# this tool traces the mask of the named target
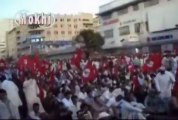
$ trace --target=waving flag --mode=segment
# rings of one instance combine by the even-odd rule
[[[5,60],[1,59],[0,60],[0,70],[2,71],[6,68],[6,64]]]
[[[92,63],[89,61],[86,66],[82,74],[82,79],[84,83],[92,82],[94,79],[95,81],[95,79],[97,76],[98,72],[94,64],[93,66]]]
[[[84,52],[80,49],[78,49],[71,60],[71,64],[75,66],[80,69],[80,63],[84,54]]]
[[[161,54],[154,53],[150,55],[148,59],[148,62],[149,60],[152,66],[153,71],[155,71],[159,69],[160,68],[162,59]]]
[[[39,71],[40,63],[40,58],[38,53],[36,53],[34,57],[34,58],[31,59],[31,69],[34,73]]]
[[[30,56],[24,55],[19,59],[19,61],[17,63],[18,68],[20,71],[24,71],[25,69],[29,69],[31,66],[31,61],[29,57]]]

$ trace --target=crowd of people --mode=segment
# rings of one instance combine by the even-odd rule
[[[91,119],[106,120],[129,119],[154,119],[154,116],[178,116],[178,62],[178,54],[167,53],[165,54],[158,53],[139,55],[122,55],[109,57],[95,58],[91,58],[89,54],[81,51],[83,50],[78,50],[70,60],[46,61],[43,60],[36,55],[33,59],[26,56],[21,57],[15,64],[0,61],[0,119],[48,119],[73,120],[77,119],[81,120],[85,119],[87,120]]]

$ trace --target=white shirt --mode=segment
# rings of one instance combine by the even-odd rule
[[[73,103],[72,103],[71,99],[69,100],[65,98],[63,98],[62,101],[66,108],[68,108],[68,110],[72,110],[69,108],[73,107]]]
[[[25,80],[23,84],[24,90],[25,96],[26,94],[26,99],[29,99],[26,101],[36,99],[38,94],[39,94],[39,90],[38,86],[36,82],[36,80],[32,79],[28,80]]]
[[[35,103],[39,103],[40,107],[40,110],[39,110],[42,114],[44,111],[44,109],[41,103],[40,98],[36,95],[39,95],[39,91],[40,92],[37,84],[35,79],[31,79],[29,80],[25,80],[23,84],[23,89],[26,97],[28,108],[29,113],[31,110],[32,112],[34,102]]]
[[[161,92],[160,97],[171,97],[171,93],[173,84],[175,82],[175,78],[172,73],[171,73],[167,71],[165,71],[165,74],[161,75],[163,74],[158,73],[155,78],[155,84],[158,91]]]
[[[107,107],[111,107],[115,105],[116,104],[116,100],[115,97],[111,97],[113,98],[110,98],[108,102],[106,104]]]
[[[177,66],[178,63],[176,58],[173,58],[173,62],[172,71],[175,76],[177,72],[177,68],[178,64]]]
[[[122,95],[124,98],[124,91],[121,90],[121,88],[118,88],[116,89],[112,92],[112,94],[115,98],[116,97],[119,95]]]
[[[37,120],[40,120],[40,117],[34,114],[36,113],[33,111],[32,110],[29,114],[30,118]]]
[[[80,102],[77,102],[77,105],[74,105],[72,101],[72,105],[70,109],[71,110],[73,114],[72,113],[72,117],[74,120],[79,118],[77,118],[77,113],[80,109],[80,104],[81,106]]]
[[[8,99],[11,101],[14,106],[18,106],[17,107],[22,105],[22,102],[20,98],[18,93],[19,91],[19,90],[15,83],[11,81],[7,80],[6,80],[2,82],[1,86],[5,91],[6,89]]]
[[[121,100],[117,103],[120,107],[121,105],[121,108],[129,111],[142,112],[142,109],[135,107],[128,102],[124,100]]]
[[[111,97],[112,99],[112,95],[109,90],[107,90],[102,94],[101,99],[101,100],[106,101],[108,101]]]
[[[132,106],[134,105],[130,105],[132,104],[124,100],[121,100],[117,102],[116,106],[119,106],[120,109],[119,109],[121,113],[122,117],[122,119],[128,119],[129,116],[134,113],[141,113],[142,111],[143,110],[137,107]]]
[[[5,106],[5,102],[4,104],[0,99],[0,119],[9,119],[10,117],[11,116],[9,111],[6,105]]]
[[[78,97],[79,99],[84,100],[87,96],[87,94],[82,92],[79,92]]]

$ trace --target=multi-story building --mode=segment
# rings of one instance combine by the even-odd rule
[[[99,15],[101,22],[100,32],[103,37],[104,35],[105,41],[105,45],[102,47],[105,49],[125,48],[138,47],[143,50],[153,52],[155,51],[171,50],[178,48],[177,44],[172,44],[178,41],[178,31],[177,27],[178,23],[178,18],[177,13],[178,9],[177,4],[178,6],[178,0],[114,0],[114,1],[99,7]],[[152,47],[146,47],[150,45]]]
[[[93,29],[95,32],[99,32],[100,26],[100,21],[99,17],[95,17],[93,20]]]
[[[37,50],[40,51],[49,51],[49,50],[51,47],[52,46],[48,44],[59,44],[56,46],[60,46],[62,44],[60,43],[54,43],[44,42],[47,41],[71,41],[76,37],[74,36],[78,35],[81,30],[86,29],[93,29],[93,15],[89,13],[81,13],[77,15],[55,15],[55,22],[52,27],[46,28],[40,27],[37,25],[21,25],[15,28],[7,33],[8,48],[9,56],[12,56],[13,53],[15,56],[19,56],[25,54],[30,54]],[[15,45],[11,43],[16,43],[17,54],[16,52],[16,55],[14,50],[13,50],[11,45]],[[71,42],[65,42],[65,44],[71,44]],[[47,44],[49,45],[44,45]]]
[[[15,26],[14,21],[11,19],[3,19],[1,20],[0,21],[0,58],[5,58],[7,56],[6,45],[6,32],[14,28]]]
[[[81,13],[77,15],[56,15],[56,22],[53,26],[53,27],[44,30],[43,35],[45,36],[45,40],[72,40],[74,36],[76,36],[81,30],[86,29],[92,29],[93,25],[93,15],[89,13]]]
[[[22,26],[18,26],[7,32],[6,34],[7,50],[6,48],[7,52],[7,56],[10,57],[17,58],[19,52],[19,54],[22,54],[28,52],[29,50],[28,51],[29,46],[27,44],[26,46],[27,40],[27,38],[29,34],[29,30],[28,32],[29,29],[27,25],[20,25]]]

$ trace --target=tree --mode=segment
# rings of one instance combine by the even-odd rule
[[[104,44],[104,40],[102,36],[98,33],[96,33],[92,30],[84,30],[80,32],[79,35],[76,36],[75,41],[80,43],[84,43],[86,48],[89,50],[92,50],[97,51],[101,50],[102,45]]]

